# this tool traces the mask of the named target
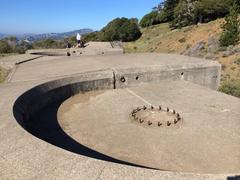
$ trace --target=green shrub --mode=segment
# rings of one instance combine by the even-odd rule
[[[228,14],[225,18],[225,22],[222,26],[223,32],[220,37],[219,41],[221,46],[225,46],[236,45],[239,40],[240,31],[239,27],[240,25],[240,21],[238,19],[238,13],[237,6],[233,5],[233,7],[231,7],[229,15]]]
[[[82,39],[84,42],[96,41],[100,41],[99,36],[99,32],[97,31],[95,32],[94,32],[84,35]]]
[[[131,18],[133,19],[121,18],[117,18],[112,21],[105,27],[99,32],[98,36],[100,41],[120,41],[127,42],[136,40],[141,36],[141,32],[138,26],[138,22],[137,19]]]
[[[2,40],[0,40],[0,52],[1,54],[6,53],[12,53],[13,49],[12,48],[6,41]]]
[[[66,47],[66,43],[64,41],[60,41],[51,39],[45,39],[43,40],[35,41],[32,45],[33,48],[36,49],[42,49],[40,48],[46,49],[50,48],[55,49],[60,48],[64,48]]]
[[[219,89],[219,91],[220,91],[227,94],[237,97],[240,97],[240,80],[230,80],[232,81],[227,81],[222,84]]]
[[[240,65],[240,58],[238,59],[234,62],[234,63],[238,65]]]
[[[150,12],[151,13],[145,15],[141,20],[139,24],[140,26],[144,28],[150,26],[158,24],[162,22],[160,18],[160,16],[158,12],[157,11],[154,11]]]

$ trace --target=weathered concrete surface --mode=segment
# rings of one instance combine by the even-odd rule
[[[205,66],[209,63],[218,68],[215,63],[181,56],[151,55],[132,55],[115,57],[113,56],[91,57],[59,58],[52,58],[46,57],[27,62],[18,66],[12,76],[11,80],[7,83],[0,85],[0,92],[1,96],[0,105],[0,172],[0,179],[162,179],[226,179],[227,176],[233,176],[237,174],[230,175],[224,174],[219,175],[201,174],[179,173],[160,171],[135,167],[112,163],[111,161],[105,161],[94,159],[89,156],[73,153],[52,145],[45,141],[39,139],[25,131],[16,121],[13,115],[13,105],[17,98],[25,92],[35,86],[62,77],[78,76],[80,72],[84,72],[92,70],[105,69],[109,67],[110,77],[117,77],[117,72],[114,76],[110,74],[121,69],[126,69],[132,67],[138,67],[142,68],[148,66],[163,66],[170,65],[190,64],[199,63]],[[55,82],[52,86],[58,87],[61,92],[61,83],[66,83],[66,79]],[[219,97],[224,96],[231,105],[231,98],[235,102],[236,98],[220,94]],[[113,79],[115,87],[119,79]],[[45,132],[54,130],[46,127]],[[39,98],[44,99],[44,96],[39,96]],[[38,94],[38,90],[36,92],[32,94]],[[44,92],[43,88],[40,92]],[[49,108],[52,108],[50,103]],[[114,62],[116,58],[118,61]]]
[[[72,55],[70,56],[80,56],[99,55],[116,55],[123,54],[123,48],[119,46],[113,47],[110,42],[90,42],[84,45],[87,47],[83,48],[76,48],[74,47],[70,49],[43,49],[29,50],[28,49],[27,54],[37,55],[54,56],[67,56],[67,52],[68,52]]]
[[[87,43],[85,48],[71,48],[70,52],[72,56],[77,56],[94,55],[116,55],[123,54],[123,52],[124,52],[122,47],[116,47],[112,46],[110,42],[91,42]]]
[[[18,66],[11,80],[11,82],[34,80],[47,80],[58,77],[60,78],[69,75],[77,74],[77,73],[111,68],[116,74],[116,78],[120,80],[123,75],[127,79],[124,83],[117,81],[117,87],[123,87],[136,84],[140,82],[156,82],[165,79],[183,79],[214,89],[218,88],[221,67],[217,62],[177,55],[157,54],[130,54],[126,55],[119,55],[97,56],[74,57],[52,58],[48,60],[40,58]],[[136,81],[136,76],[140,77],[138,81]],[[26,76],[26,72],[28,72],[28,76]]]
[[[74,96],[62,104],[58,112],[58,121],[65,132],[80,143],[88,147],[115,158],[145,166],[170,171],[200,173],[233,173],[240,172],[240,123],[239,119],[240,115],[240,102],[238,98],[233,98],[184,81],[162,81],[158,84],[144,84],[134,87],[125,89],[91,92]],[[156,106],[171,107],[177,110],[184,118],[183,122],[178,126],[173,127],[141,126],[140,123],[135,123],[130,117],[131,111],[137,107],[147,106],[150,107],[150,104]]]

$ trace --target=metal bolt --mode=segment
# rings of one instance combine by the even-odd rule
[[[153,108],[155,107],[151,106],[151,110],[155,109]]]
[[[178,120],[174,119],[174,124],[177,124]]]
[[[167,112],[169,112],[169,108],[167,106]]]
[[[143,106],[143,110],[146,110],[148,108],[145,106]]]
[[[163,107],[159,106],[159,110],[163,109],[161,108]]]
[[[180,114],[178,112],[177,115],[178,119],[180,116]]]
[[[182,120],[181,119],[181,117],[178,117],[178,121]]]
[[[151,121],[148,121],[148,124],[149,126],[153,124],[152,123]]]
[[[176,114],[176,112],[177,111],[173,110],[173,114]]]
[[[122,83],[126,82],[126,80],[124,76],[121,76],[120,80]]]
[[[161,126],[163,124],[160,122],[158,122],[158,126]]]
[[[171,122],[167,121],[167,126],[170,126],[171,124]]]

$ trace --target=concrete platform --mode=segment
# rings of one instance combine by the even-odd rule
[[[79,143],[97,151],[118,159],[148,167],[165,170],[179,172],[206,173],[235,173],[240,171],[240,124],[239,120],[240,114],[239,110],[240,104],[239,100],[234,98],[230,102],[228,97],[225,97],[220,94],[185,81],[163,81],[158,84],[144,84],[129,88],[123,89],[91,92],[74,96],[69,99],[61,105],[58,111],[58,120],[60,125],[67,134]],[[145,126],[130,118],[131,110],[145,106],[149,108],[152,104],[156,109],[161,105],[162,109],[169,107],[173,108],[182,115],[184,121],[175,126],[173,124],[168,127],[159,127],[155,125]]]
[[[75,47],[68,49],[44,49],[38,50],[40,49],[34,50],[29,50],[28,49],[27,54],[36,55],[55,56],[67,56],[67,52],[69,52],[71,56],[79,56],[106,55],[116,55],[123,54],[123,49],[121,46],[117,46],[115,43],[107,42],[88,42],[90,43],[86,43],[84,48],[75,48]]]
[[[239,152],[231,151],[235,157],[217,159],[217,154],[225,152],[224,148],[228,145],[227,150],[232,148],[235,141],[235,148],[239,148],[239,139],[238,125],[240,104],[239,99],[211,90],[216,88],[219,82],[220,66],[215,62],[175,55],[142,54],[133,55],[74,57],[43,57],[18,65],[7,83],[0,85],[1,100],[0,105],[0,179],[224,179],[237,176],[238,170],[235,165],[239,165]],[[126,102],[131,96],[125,87],[149,102],[154,103],[162,102],[164,106],[168,104],[181,111],[187,119],[195,115],[200,117],[199,121],[204,125],[206,120],[213,122],[215,118],[221,122],[228,122],[223,124],[217,124],[216,127],[209,126],[209,134],[211,130],[219,136],[204,135],[210,140],[222,138],[226,140],[223,149],[219,148],[223,141],[217,147],[210,152],[215,155],[212,159],[219,163],[225,161],[234,163],[227,170],[221,165],[212,166],[208,169],[217,170],[207,174],[207,168],[203,171],[191,171],[198,173],[178,172],[182,169],[175,170],[171,169],[157,170],[142,167],[143,163],[129,162],[112,154],[104,154],[99,148],[94,149],[78,142],[72,137],[62,129],[55,115],[63,101],[75,94],[98,90],[115,89],[114,93],[122,92],[127,93]],[[132,99],[136,99],[129,104],[134,106],[143,103],[137,98]],[[171,81],[168,86],[161,87],[163,80]],[[147,82],[159,85],[153,86],[143,86]],[[176,99],[175,103],[167,96],[172,96]],[[183,87],[178,92],[175,87]],[[182,105],[179,101],[184,101],[187,105]],[[161,91],[169,90],[158,96]],[[125,97],[113,96],[124,100]],[[197,109],[204,104],[203,109]],[[188,121],[194,124],[198,122]],[[191,138],[185,141],[191,142]],[[123,112],[118,111],[120,116]],[[221,129],[224,134],[219,133]],[[208,117],[215,117],[213,120]]]

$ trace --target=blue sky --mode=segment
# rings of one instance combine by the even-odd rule
[[[90,28],[94,30],[99,30],[111,20],[117,17],[136,17],[140,19],[142,16],[151,11],[152,7],[156,6],[161,0],[0,0],[0,33],[15,33],[19,34],[24,33],[38,33],[61,32],[65,32],[75,30],[82,28]]]

